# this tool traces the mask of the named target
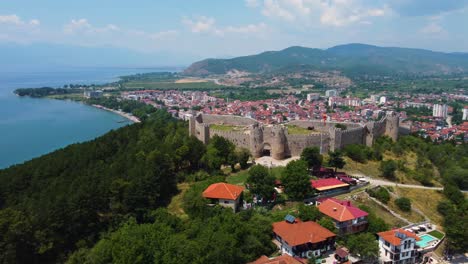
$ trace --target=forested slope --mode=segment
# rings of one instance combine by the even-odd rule
[[[119,129],[87,143],[75,144],[28,162],[0,171],[0,258],[1,263],[36,263],[61,262],[78,245],[94,244],[100,233],[121,222],[123,218],[133,217],[140,222],[149,211],[166,204],[177,191],[177,176],[197,169],[199,159],[204,152],[204,145],[197,140],[188,137],[185,123],[173,120],[167,113],[162,111],[153,115],[150,121],[140,124],[136,124]]]

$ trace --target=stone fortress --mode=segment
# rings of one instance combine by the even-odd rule
[[[275,159],[280,160],[293,156],[299,156],[304,148],[314,146],[320,148],[321,153],[325,153],[341,149],[350,144],[360,144],[371,146],[378,137],[385,135],[396,141],[401,133],[407,134],[409,130],[399,126],[399,118],[397,114],[393,112],[389,112],[379,121],[372,121],[365,124],[357,123],[338,123],[346,126],[345,130],[336,127],[336,122],[324,122],[320,120],[299,120],[291,121],[285,124],[265,125],[253,119],[239,116],[199,114],[189,119],[189,133],[197,138],[204,143],[207,144],[210,138],[216,135],[223,137],[233,142],[236,146],[248,149],[254,158],[258,158],[264,156],[270,156]],[[288,133],[288,126],[293,126],[303,130],[307,133]]]

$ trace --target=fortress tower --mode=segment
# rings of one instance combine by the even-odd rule
[[[284,159],[286,155],[285,151],[286,139],[284,128],[285,127],[278,125],[276,125],[271,128],[271,136],[270,134],[271,140],[271,156],[275,159],[279,160]]]
[[[386,120],[385,125],[385,135],[390,137],[393,141],[397,141],[398,140],[399,130],[399,118],[398,114],[392,111],[392,112],[387,113],[385,120]]]
[[[262,156],[263,148],[263,127],[259,124],[257,123],[250,126],[250,150],[253,157],[257,158]]]

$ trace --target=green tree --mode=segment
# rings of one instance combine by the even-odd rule
[[[303,204],[300,204],[298,208],[298,217],[303,221],[316,221],[321,218],[322,214],[321,213],[316,206],[307,206]]]
[[[345,154],[350,158],[355,161],[362,163],[364,163],[367,161],[368,157],[366,146],[362,145],[354,144],[353,144],[346,146],[344,149]]]
[[[323,159],[323,157],[320,153],[320,149],[317,147],[307,147],[305,148],[304,148],[301,154],[301,159],[307,162],[308,167],[309,169],[316,168],[320,167],[322,163]]]
[[[398,198],[394,201],[397,206],[403,211],[407,212],[411,211],[411,200],[405,197],[401,197],[399,198]]]
[[[332,219],[328,217],[322,217],[318,222],[318,224],[334,233],[338,233],[338,231]]]
[[[242,169],[246,169],[248,165],[248,160],[250,159],[251,155],[250,151],[249,150],[245,148],[240,148],[242,149],[237,150],[235,154],[236,154],[236,157],[237,161],[240,165]]]
[[[343,155],[341,151],[336,151],[334,152],[329,152],[329,156],[328,165],[335,168],[335,173],[339,167],[340,170],[341,169],[347,164],[343,158]]]
[[[368,192],[370,196],[374,197],[383,203],[387,204],[390,199],[390,195],[386,188],[382,187],[378,187],[374,189],[369,189]]]
[[[235,148],[234,144],[228,140],[222,137],[216,135],[210,139],[205,156],[203,158],[205,162],[211,170],[219,170],[222,165],[234,165],[236,160],[234,152]]]
[[[261,165],[253,165],[248,172],[247,182],[250,186],[250,191],[254,194],[260,195],[263,199],[264,202],[272,196],[274,189],[275,177],[269,173],[268,169]]]
[[[349,236],[346,242],[346,245],[352,254],[357,254],[363,258],[367,262],[371,261],[375,261],[378,257],[379,253],[379,246],[377,241],[374,235],[370,233],[361,233],[353,236]]]
[[[397,163],[393,160],[388,160],[386,161],[381,161],[380,166],[379,168],[385,178],[391,179],[395,179],[395,174],[397,167]]]
[[[282,177],[282,182],[285,187],[285,192],[291,200],[301,200],[305,197],[312,192],[311,184],[308,172],[308,168],[307,163],[303,160],[296,160],[287,164]]]

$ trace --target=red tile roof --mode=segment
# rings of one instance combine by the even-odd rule
[[[328,179],[311,180],[311,184],[313,188],[319,190],[319,191],[331,189],[341,187],[349,186],[349,185],[335,178],[326,178]]]
[[[318,206],[319,211],[328,216],[340,222],[352,220],[360,217],[364,217],[368,215],[368,213],[357,208],[352,205],[350,201],[344,201],[336,199],[332,199],[328,198],[330,199],[326,199],[322,202]]]
[[[422,240],[420,238],[413,233],[400,228],[396,228],[398,229],[395,229],[378,233],[379,238],[380,237],[391,244],[395,246],[397,246],[401,245],[401,239],[396,236],[396,232],[401,233],[407,236],[407,237],[411,237],[415,239],[416,239],[416,241]]]
[[[271,259],[264,255],[255,261],[248,264],[302,264],[304,263],[296,259],[289,255],[285,254],[286,255],[279,256]]]
[[[317,223],[312,221],[303,222],[299,221],[294,223],[289,223],[286,221],[279,222],[273,223],[273,232],[282,238],[288,245],[293,246],[302,245],[308,243],[318,243],[326,240],[329,238],[337,236],[332,232],[325,228],[321,226]]]
[[[214,183],[216,184],[212,184],[203,192],[203,196],[204,198],[215,199],[219,199],[236,200],[241,194],[244,189],[245,188],[240,186],[224,183]]]

